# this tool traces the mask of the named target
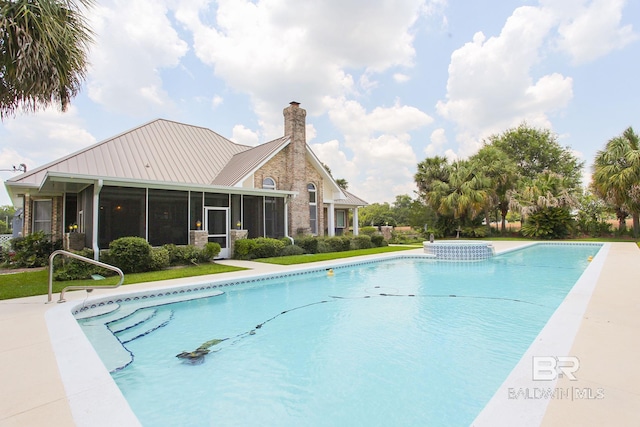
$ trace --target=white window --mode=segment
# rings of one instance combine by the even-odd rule
[[[33,203],[33,232],[41,231],[47,234],[52,234],[52,230],[51,226],[52,222],[52,200],[35,200]]]
[[[269,177],[263,179],[262,187],[263,189],[274,190],[276,189],[276,185],[275,180]]]
[[[310,182],[307,187],[309,194],[309,203],[310,223],[310,227],[311,233],[315,235],[318,231],[317,224],[317,193],[315,185]]]
[[[345,228],[346,226],[346,212],[343,210],[336,210],[336,228]]]

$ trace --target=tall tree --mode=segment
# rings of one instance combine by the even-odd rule
[[[594,163],[593,181],[592,186],[595,192],[607,202],[613,205],[616,209],[630,213],[633,219],[633,229],[634,237],[638,237],[640,233],[640,139],[631,126],[620,135],[609,140],[603,150],[598,151]]]
[[[489,194],[489,190],[490,180],[477,168],[475,168],[473,163],[469,161],[457,161],[452,163],[450,167],[449,181],[437,183],[434,190],[441,194],[438,212],[445,214],[453,214],[454,218],[461,220],[462,225],[467,220],[471,220],[480,213],[481,213],[486,205]]]
[[[437,205],[439,205],[439,201],[435,200],[429,200],[429,194],[432,192],[434,183],[448,181],[449,177],[449,163],[446,157],[440,156],[436,156],[427,158],[417,165],[417,171],[414,178],[419,190],[419,194],[425,201],[429,205],[435,210],[437,211]],[[431,197],[435,197],[432,193]]]
[[[54,104],[58,105],[64,112],[71,100],[79,91],[87,71],[87,49],[92,40],[92,33],[81,12],[81,8],[89,5],[91,0],[48,0],[0,0],[0,119],[14,114],[19,109],[31,111]]]
[[[501,214],[501,228],[502,232],[506,232],[506,217],[509,211],[510,197],[510,191],[516,188],[519,176],[515,162],[503,151],[492,145],[485,145],[479,152],[470,158],[491,182],[490,187],[492,195],[491,199],[496,200],[496,206],[499,210]]]
[[[501,134],[493,135],[488,138],[488,143],[501,150],[515,162],[521,175],[533,180],[538,174],[548,171],[561,175],[567,179],[570,186],[579,188],[581,179],[581,173],[583,165],[568,147],[562,147],[557,140],[557,136],[546,129],[539,129],[528,126],[525,122],[514,128],[509,129]]]

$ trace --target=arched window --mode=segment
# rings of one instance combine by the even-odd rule
[[[307,187],[309,195],[309,202],[310,224],[310,230],[312,234],[316,235],[318,231],[317,222],[317,195],[316,186],[312,183],[308,183]]]
[[[275,180],[269,177],[263,179],[262,187],[263,189],[274,190],[276,189],[276,185]]]

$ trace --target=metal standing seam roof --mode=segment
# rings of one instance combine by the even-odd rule
[[[279,151],[291,141],[288,135],[275,140],[262,144],[237,154],[233,156],[224,168],[219,173],[211,183],[212,185],[231,186],[235,185]]]
[[[43,166],[8,180],[9,184],[41,185],[48,171],[91,176],[114,177],[112,178],[211,185],[217,175],[235,155],[253,147],[237,144],[206,128],[160,119],[153,121],[96,144]]]
[[[207,128],[161,119],[156,119],[30,171],[7,180],[5,185],[19,187],[40,187],[44,182],[48,173],[64,174],[87,177],[111,178],[125,182],[129,180],[134,181],[160,182],[209,186],[234,186],[261,166],[290,142],[290,136],[285,136],[254,147],[237,144]],[[343,189],[346,199],[335,199],[336,204],[351,206],[365,206],[369,204]],[[321,163],[307,146],[313,160],[321,167]]]
[[[367,206],[368,204],[367,202],[363,200],[349,192],[345,190],[342,190],[345,195],[346,195],[346,199],[336,199],[335,201],[336,205],[361,206]]]

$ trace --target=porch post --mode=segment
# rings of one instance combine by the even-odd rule
[[[335,207],[334,203],[330,203],[329,202],[327,211],[328,231],[328,236],[331,237],[335,236]]]
[[[355,235],[359,235],[358,218],[358,207],[355,207],[353,211],[353,234]]]
[[[101,190],[103,186],[103,180],[99,179],[94,185],[93,198],[93,205],[92,234],[92,246],[94,253],[94,260],[99,261],[98,229],[99,207],[99,195]]]

